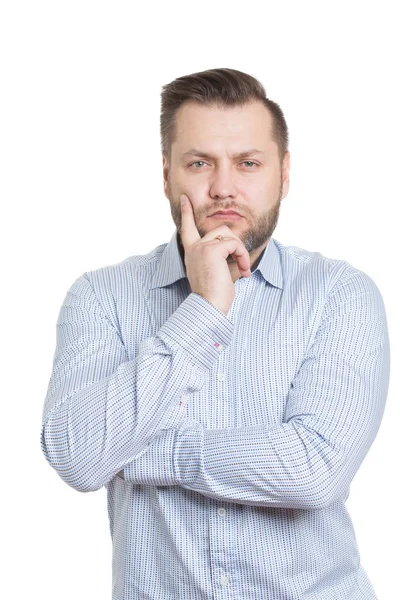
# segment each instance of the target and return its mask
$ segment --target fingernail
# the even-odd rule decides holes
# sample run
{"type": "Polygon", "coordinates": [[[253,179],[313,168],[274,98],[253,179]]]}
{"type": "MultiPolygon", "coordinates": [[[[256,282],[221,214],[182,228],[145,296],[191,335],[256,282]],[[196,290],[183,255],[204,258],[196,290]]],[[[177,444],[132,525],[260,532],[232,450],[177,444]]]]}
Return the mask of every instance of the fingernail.
{"type": "Polygon", "coordinates": [[[183,194],[180,198],[181,206],[183,206],[184,205],[186,201],[186,198],[183,194]]]}

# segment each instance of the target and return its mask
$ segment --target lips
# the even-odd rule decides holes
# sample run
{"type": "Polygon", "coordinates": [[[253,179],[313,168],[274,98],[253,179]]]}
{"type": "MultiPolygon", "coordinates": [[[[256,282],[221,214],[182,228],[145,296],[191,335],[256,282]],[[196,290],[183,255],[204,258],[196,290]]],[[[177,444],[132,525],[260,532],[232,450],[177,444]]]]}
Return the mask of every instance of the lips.
{"type": "Polygon", "coordinates": [[[213,214],[212,216],[220,214],[223,215],[234,215],[241,216],[239,212],[229,210],[227,211],[218,211],[214,213],[213,214]]]}

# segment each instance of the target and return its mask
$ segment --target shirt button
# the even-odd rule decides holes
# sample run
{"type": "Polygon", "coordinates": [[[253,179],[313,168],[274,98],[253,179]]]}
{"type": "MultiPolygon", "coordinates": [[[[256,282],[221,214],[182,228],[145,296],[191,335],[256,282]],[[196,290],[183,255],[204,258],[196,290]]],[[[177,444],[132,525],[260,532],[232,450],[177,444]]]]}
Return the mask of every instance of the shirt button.
{"type": "Polygon", "coordinates": [[[219,373],[217,374],[217,378],[219,381],[223,381],[225,378],[225,374],[223,373],[219,373]]]}
{"type": "Polygon", "coordinates": [[[220,579],[221,585],[226,586],[229,584],[229,580],[227,576],[223,575],[220,579]]]}
{"type": "Polygon", "coordinates": [[[189,397],[188,395],[183,395],[180,400],[179,406],[185,406],[187,404],[189,397]]]}
{"type": "Polygon", "coordinates": [[[214,344],[216,348],[216,349],[218,352],[222,352],[224,350],[224,346],[221,344],[216,343],[214,344]]]}
{"type": "Polygon", "coordinates": [[[219,508],[218,511],[217,511],[219,515],[223,517],[225,516],[226,512],[225,508],[219,508]]]}

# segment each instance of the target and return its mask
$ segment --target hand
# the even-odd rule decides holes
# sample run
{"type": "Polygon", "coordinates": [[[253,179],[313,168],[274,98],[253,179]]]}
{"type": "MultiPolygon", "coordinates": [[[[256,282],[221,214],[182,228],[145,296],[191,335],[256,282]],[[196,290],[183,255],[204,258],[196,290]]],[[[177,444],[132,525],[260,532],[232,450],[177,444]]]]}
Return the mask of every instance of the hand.
{"type": "Polygon", "coordinates": [[[195,223],[192,205],[187,195],[181,195],[181,209],[182,221],[181,238],[185,253],[185,259],[186,271],[192,292],[199,294],[210,302],[225,314],[228,313],[235,295],[234,285],[227,261],[229,254],[236,261],[242,276],[251,276],[250,263],[250,256],[242,241],[234,234],[228,226],[222,225],[210,231],[201,238],[195,223]],[[222,241],[214,239],[218,235],[222,235],[224,239],[222,241]]]}

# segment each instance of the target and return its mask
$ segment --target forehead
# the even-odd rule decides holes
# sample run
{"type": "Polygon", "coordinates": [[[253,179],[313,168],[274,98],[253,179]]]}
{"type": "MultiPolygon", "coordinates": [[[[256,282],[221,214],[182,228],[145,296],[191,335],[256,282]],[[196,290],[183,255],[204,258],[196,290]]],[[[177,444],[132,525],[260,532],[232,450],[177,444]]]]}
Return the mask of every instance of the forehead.
{"type": "Polygon", "coordinates": [[[241,106],[221,107],[215,105],[207,106],[194,101],[188,101],[183,104],[177,112],[175,124],[175,133],[173,146],[180,152],[194,145],[205,146],[209,149],[214,144],[216,148],[222,144],[236,147],[240,150],[242,146],[266,149],[274,143],[271,136],[272,128],[272,116],[266,107],[258,100],[241,106]]]}

